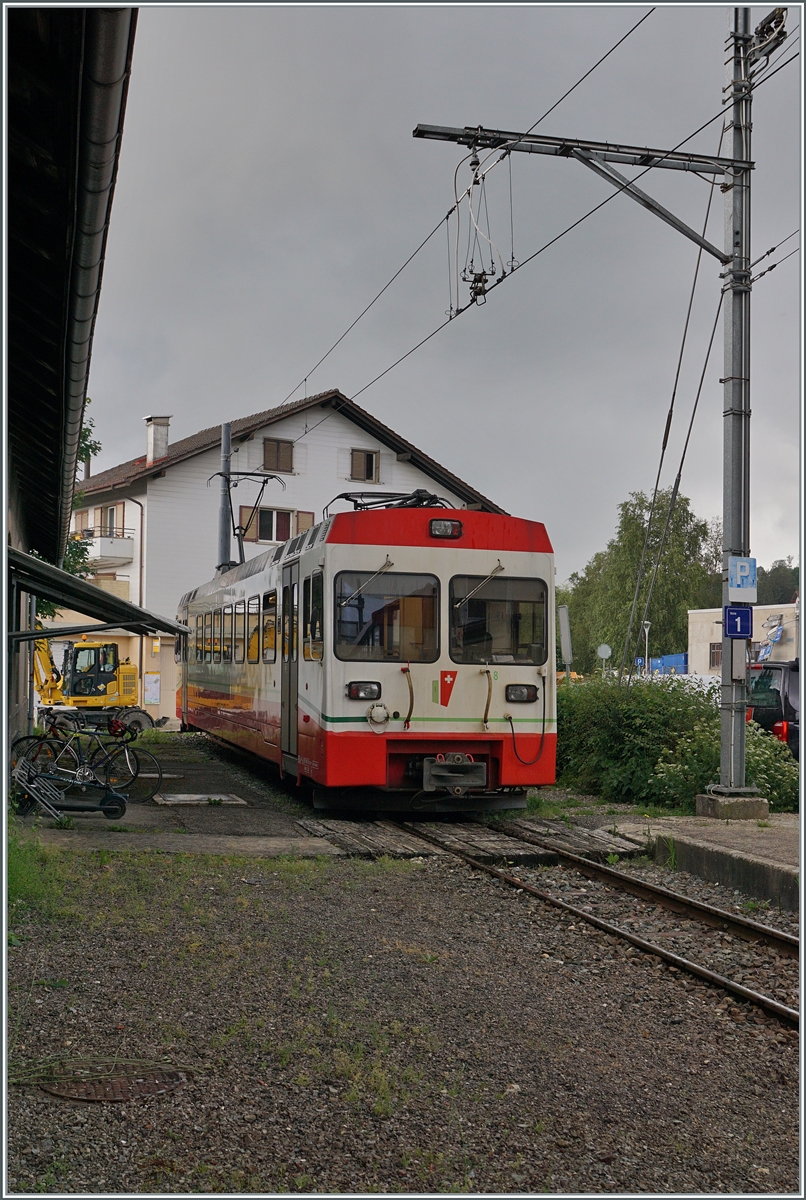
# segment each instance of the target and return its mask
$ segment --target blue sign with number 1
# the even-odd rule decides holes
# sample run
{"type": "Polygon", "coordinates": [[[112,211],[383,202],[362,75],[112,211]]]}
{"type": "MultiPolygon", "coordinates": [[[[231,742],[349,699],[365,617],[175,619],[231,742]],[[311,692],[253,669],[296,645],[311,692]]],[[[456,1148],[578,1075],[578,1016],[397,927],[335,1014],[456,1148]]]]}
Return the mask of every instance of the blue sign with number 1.
{"type": "Polygon", "coordinates": [[[749,607],[725,606],[723,610],[723,625],[725,637],[741,639],[748,639],[752,638],[753,616],[753,610],[749,607]]]}

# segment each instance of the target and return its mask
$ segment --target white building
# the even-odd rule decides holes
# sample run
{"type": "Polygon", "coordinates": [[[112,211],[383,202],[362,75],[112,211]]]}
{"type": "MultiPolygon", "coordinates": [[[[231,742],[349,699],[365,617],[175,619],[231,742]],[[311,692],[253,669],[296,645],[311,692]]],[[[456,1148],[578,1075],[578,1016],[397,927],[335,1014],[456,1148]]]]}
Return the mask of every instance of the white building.
{"type": "MultiPolygon", "coordinates": [[[[455,506],[499,512],[503,510],[336,390],[231,422],[233,472],[268,472],[279,477],[267,483],[254,519],[249,520],[260,491],[260,481],[242,480],[232,492],[236,523],[248,527],[244,550],[247,559],[321,521],[323,509],[340,493],[364,490],[405,494],[421,488],[441,496],[455,506]]],[[[139,457],[86,479],[80,486],[85,504],[74,513],[74,533],[89,540],[94,583],[149,610],[174,615],[182,594],[213,577],[218,560],[220,480],[212,477],[220,470],[221,430],[219,425],[170,444],[168,415],[147,417],[147,451],[139,457]]],[[[146,706],[153,715],[175,716],[173,645],[115,634],[121,653],[139,664],[151,697],[160,694],[159,703],[146,706]]],[[[340,500],[331,511],[341,511],[350,506],[340,500]]],[[[234,538],[231,557],[238,557],[234,538]]]]}
{"type": "MultiPolygon", "coordinates": [[[[787,661],[799,656],[799,601],[787,604],[753,606],[753,631],[751,643],[751,662],[768,658],[772,661],[787,661]]],[[[722,609],[688,610],[688,673],[721,677],[722,648],[722,609]]]]}

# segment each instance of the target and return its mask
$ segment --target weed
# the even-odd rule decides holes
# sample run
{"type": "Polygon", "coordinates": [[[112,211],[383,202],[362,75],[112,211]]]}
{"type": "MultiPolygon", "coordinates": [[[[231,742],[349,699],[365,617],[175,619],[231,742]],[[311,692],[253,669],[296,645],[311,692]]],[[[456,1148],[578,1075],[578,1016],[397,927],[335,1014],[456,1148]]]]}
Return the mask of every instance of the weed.
{"type": "Polygon", "coordinates": [[[606,860],[609,865],[614,866],[619,863],[620,859],[618,854],[614,853],[607,854],[606,860]]]}
{"type": "Polygon", "coordinates": [[[52,828],[63,830],[70,830],[75,828],[75,823],[73,818],[69,815],[61,814],[58,819],[53,822],[52,828]]]}
{"type": "Polygon", "coordinates": [[[759,828],[766,828],[771,827],[771,822],[764,820],[760,820],[756,822],[756,823],[759,828]]]}
{"type": "Polygon", "coordinates": [[[208,805],[215,806],[220,806],[224,803],[220,797],[207,797],[207,801],[208,805]]]}
{"type": "Polygon", "coordinates": [[[747,913],[758,911],[765,911],[769,910],[771,902],[769,899],[761,901],[749,898],[742,905],[742,910],[747,913]]]}
{"type": "Polygon", "coordinates": [[[131,832],[130,827],[123,825],[111,824],[107,826],[107,831],[115,833],[127,833],[131,832]]]}
{"type": "Polygon", "coordinates": [[[674,839],[670,837],[662,837],[658,839],[659,844],[664,847],[666,854],[666,858],[665,865],[674,872],[677,868],[676,855],[676,847],[674,839]]]}

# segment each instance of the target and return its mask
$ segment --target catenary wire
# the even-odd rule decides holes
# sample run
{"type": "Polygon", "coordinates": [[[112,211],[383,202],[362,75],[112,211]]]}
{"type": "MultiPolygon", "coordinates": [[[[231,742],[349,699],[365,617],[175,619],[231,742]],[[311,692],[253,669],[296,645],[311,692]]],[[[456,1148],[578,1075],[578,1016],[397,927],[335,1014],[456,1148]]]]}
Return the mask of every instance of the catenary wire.
{"type": "MultiPolygon", "coordinates": [[[[656,164],[650,164],[631,181],[622,185],[611,194],[543,245],[519,265],[523,266],[532,261],[598,211],[623,191],[630,183],[634,183],[649,171],[655,169],[656,164]]],[[[446,326],[473,306],[473,301],[456,309],[452,318],[445,320],[404,354],[397,359],[351,397],[353,399],[362,394],[423,345],[429,341],[446,326]]],[[[724,109],[720,111],[701,125],[669,151],[663,157],[674,152],[717,120],[724,117],[724,109]]],[[[510,272],[506,277],[498,278],[487,290],[488,294],[512,276],[510,272]]]]}
{"type": "MultiPolygon", "coordinates": [[[[400,268],[352,323],[306,375],[292,390],[284,399],[283,404],[288,401],[303,383],[307,383],[307,379],[325,360],[362,318],[409,264],[412,260],[434,235],[441,226],[443,221],[447,222],[454,211],[457,211],[457,227],[455,260],[456,274],[456,311],[451,315],[459,315],[463,310],[459,304],[459,270],[458,266],[459,254],[459,203],[466,195],[470,194],[472,204],[472,188],[466,189],[461,198],[457,195],[456,185],[459,167],[471,156],[472,152],[464,157],[457,166],[454,178],[454,187],[455,201],[454,205],[400,268]]],[[[552,111],[586,79],[656,10],[655,5],[629,30],[582,76],[529,128],[528,132],[532,132],[552,111]]],[[[400,362],[422,344],[422,342],[397,361],[400,362]]],[[[514,232],[513,234],[513,262],[514,260],[514,232]]],[[[454,300],[451,296],[451,308],[454,300]]],[[[303,437],[310,431],[306,430],[303,437]]],[[[511,186],[510,188],[510,201],[511,199],[511,186]]]]}

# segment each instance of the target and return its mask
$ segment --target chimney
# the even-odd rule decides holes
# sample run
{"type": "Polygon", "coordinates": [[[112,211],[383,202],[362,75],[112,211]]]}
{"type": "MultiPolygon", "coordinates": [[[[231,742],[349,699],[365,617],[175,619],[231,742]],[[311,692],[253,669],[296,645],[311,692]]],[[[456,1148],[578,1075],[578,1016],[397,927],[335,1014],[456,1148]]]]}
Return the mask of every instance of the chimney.
{"type": "Polygon", "coordinates": [[[147,416],[145,420],[147,427],[147,449],[146,462],[149,464],[166,456],[168,449],[168,445],[170,416],[147,416]]]}

